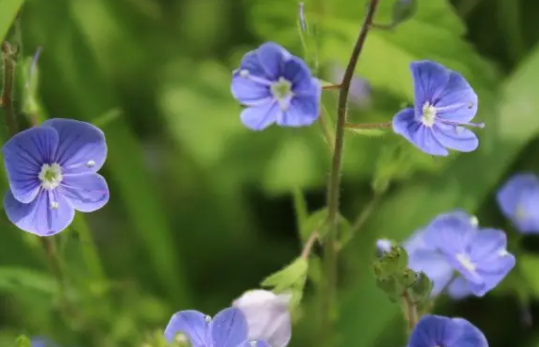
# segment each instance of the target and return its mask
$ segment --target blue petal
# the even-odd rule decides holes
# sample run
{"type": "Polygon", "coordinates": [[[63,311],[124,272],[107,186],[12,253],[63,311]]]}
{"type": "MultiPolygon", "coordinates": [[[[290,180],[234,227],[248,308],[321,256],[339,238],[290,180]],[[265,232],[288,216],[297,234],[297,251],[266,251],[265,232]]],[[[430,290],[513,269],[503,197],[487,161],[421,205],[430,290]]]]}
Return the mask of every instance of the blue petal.
{"type": "Polygon", "coordinates": [[[494,260],[498,258],[501,251],[506,251],[507,245],[507,240],[506,235],[503,231],[494,229],[482,229],[474,233],[470,239],[469,244],[467,249],[473,263],[479,264],[480,262],[494,260]]]}
{"type": "Polygon", "coordinates": [[[497,201],[504,215],[514,223],[520,232],[525,233],[539,233],[539,213],[535,213],[539,210],[539,180],[535,174],[518,174],[511,177],[497,193],[497,201]]]}
{"type": "Polygon", "coordinates": [[[74,209],[64,197],[56,191],[42,191],[37,196],[35,200],[30,203],[26,204],[21,203],[14,198],[10,191],[7,192],[4,199],[4,205],[7,216],[9,220],[22,230],[41,236],[50,236],[58,233],[64,230],[73,221],[74,215],[74,209]],[[56,202],[59,206],[55,209],[51,209],[51,202],[56,202]]]}
{"type": "Polygon", "coordinates": [[[61,185],[60,191],[69,201],[72,206],[77,210],[83,212],[92,212],[101,208],[109,201],[109,191],[108,186],[104,178],[100,174],[88,173],[90,174],[70,175],[64,176],[61,185]]]}
{"type": "Polygon", "coordinates": [[[52,163],[54,154],[58,145],[58,135],[55,130],[48,128],[40,128],[38,127],[25,130],[15,135],[3,146],[2,150],[10,188],[15,199],[23,203],[29,203],[35,199],[40,189],[40,182],[38,177],[43,165],[52,163]]]}
{"type": "Polygon", "coordinates": [[[262,68],[267,76],[273,80],[275,80],[279,77],[283,75],[285,60],[291,57],[290,53],[287,52],[284,48],[277,44],[272,42],[268,42],[263,44],[258,48],[257,53],[258,58],[262,68]]]}
{"type": "Polygon", "coordinates": [[[449,318],[435,315],[424,315],[419,321],[412,332],[410,336],[408,347],[434,347],[438,346],[451,347],[463,347],[465,346],[455,345],[454,342],[458,341],[462,330],[458,325],[449,318]]]}
{"type": "Polygon", "coordinates": [[[107,148],[104,134],[100,129],[89,123],[79,121],[70,119],[50,119],[43,123],[43,127],[52,127],[58,132],[59,138],[59,145],[54,160],[61,165],[63,174],[95,173],[102,167],[106,159],[107,153],[107,148]]]}
{"type": "Polygon", "coordinates": [[[228,308],[219,312],[214,318],[210,326],[210,332],[213,345],[211,346],[220,347],[236,347],[247,340],[248,332],[248,326],[245,317],[239,308],[228,308]]]}
{"type": "Polygon", "coordinates": [[[268,100],[272,97],[269,86],[258,83],[252,80],[247,77],[243,77],[237,73],[233,76],[231,87],[231,91],[234,97],[242,104],[247,106],[256,105],[268,100]]]}
{"type": "Polygon", "coordinates": [[[484,334],[476,327],[468,321],[464,319],[460,318],[455,318],[451,320],[456,326],[460,328],[460,332],[458,340],[453,343],[455,344],[447,347],[488,347],[488,342],[484,334]]]}
{"type": "Polygon", "coordinates": [[[206,315],[194,310],[184,310],[186,311],[181,311],[173,315],[166,328],[164,334],[166,339],[169,343],[173,342],[176,336],[180,333],[185,334],[193,347],[208,347],[212,346],[209,337],[209,320],[206,315]]]}
{"type": "Polygon", "coordinates": [[[452,281],[447,288],[447,292],[449,296],[453,299],[458,300],[462,299],[471,295],[472,293],[470,286],[470,282],[463,277],[459,276],[452,281]]]}
{"type": "Polygon", "coordinates": [[[427,227],[425,233],[425,242],[432,247],[434,247],[450,257],[453,257],[457,254],[464,253],[469,242],[476,230],[471,221],[471,217],[460,212],[452,213],[442,214],[435,218],[427,227]]]}
{"type": "Polygon", "coordinates": [[[447,156],[449,153],[434,136],[431,129],[426,127],[422,123],[415,120],[414,109],[408,108],[400,111],[398,114],[394,116],[392,123],[394,132],[401,135],[418,148],[427,154],[443,156],[447,156]]]}
{"type": "Polygon", "coordinates": [[[431,128],[434,136],[443,147],[463,152],[470,152],[475,150],[478,148],[479,142],[475,133],[468,129],[460,126],[451,125],[438,122],[431,128]]]}
{"type": "Polygon", "coordinates": [[[259,340],[252,340],[248,341],[245,341],[238,346],[236,347],[272,347],[270,344],[265,341],[259,340]]]}
{"type": "Polygon", "coordinates": [[[266,128],[270,125],[276,122],[282,113],[279,106],[277,102],[272,101],[262,105],[257,106],[249,107],[243,110],[240,116],[242,123],[249,128],[256,131],[262,130],[266,128]]]}
{"type": "Polygon", "coordinates": [[[431,294],[432,297],[439,295],[444,289],[451,279],[454,271],[444,255],[435,251],[423,249],[419,249],[414,252],[409,254],[409,267],[416,272],[424,272],[433,283],[433,288],[431,294]]]}
{"type": "Polygon", "coordinates": [[[448,69],[437,63],[429,61],[417,61],[410,64],[414,85],[414,104],[419,115],[421,114],[421,110],[424,104],[428,102],[432,105],[441,96],[449,81],[450,76],[450,72],[448,69]]]}
{"type": "Polygon", "coordinates": [[[318,119],[320,110],[319,107],[319,95],[312,95],[298,96],[300,95],[293,97],[293,98],[289,107],[285,112],[283,112],[281,117],[277,118],[277,124],[281,126],[295,127],[306,126],[313,124],[318,119]]]}
{"type": "Polygon", "coordinates": [[[284,66],[283,77],[292,83],[292,90],[296,93],[304,91],[308,92],[312,90],[312,86],[313,80],[309,68],[302,59],[293,56],[285,62],[284,66]]]}
{"type": "Polygon", "coordinates": [[[258,51],[254,50],[249,52],[244,55],[240,64],[240,68],[235,72],[235,76],[240,70],[247,70],[251,76],[252,75],[266,79],[270,78],[263,69],[258,56],[258,51]]]}
{"type": "Polygon", "coordinates": [[[467,123],[475,117],[478,107],[478,97],[466,80],[459,74],[457,72],[451,71],[449,81],[446,87],[439,97],[439,100],[435,102],[435,108],[442,108],[437,111],[437,117],[461,123],[467,123]]]}

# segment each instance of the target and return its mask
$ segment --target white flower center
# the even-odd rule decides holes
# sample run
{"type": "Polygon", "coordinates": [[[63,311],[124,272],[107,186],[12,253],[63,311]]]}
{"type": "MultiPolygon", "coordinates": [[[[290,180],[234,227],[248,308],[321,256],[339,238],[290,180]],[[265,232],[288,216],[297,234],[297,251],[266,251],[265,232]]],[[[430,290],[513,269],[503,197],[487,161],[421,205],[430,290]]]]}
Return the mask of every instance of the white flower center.
{"type": "Polygon", "coordinates": [[[292,89],[292,83],[283,77],[280,77],[279,80],[271,84],[270,88],[272,95],[277,101],[283,111],[288,107],[289,101],[293,94],[292,89]]]}
{"type": "MultiPolygon", "coordinates": [[[[43,165],[38,177],[40,179],[42,188],[47,190],[51,190],[57,187],[61,182],[63,178],[62,173],[62,169],[60,165],[56,163],[50,164],[52,165],[46,164],[43,165]]],[[[51,203],[51,208],[55,208],[51,203]]]]}
{"type": "Polygon", "coordinates": [[[436,108],[428,102],[427,102],[423,105],[422,110],[421,122],[427,127],[431,127],[434,125],[436,116],[436,108]]]}
{"type": "Polygon", "coordinates": [[[467,255],[460,253],[456,255],[456,258],[458,262],[467,270],[471,272],[475,272],[476,268],[475,264],[473,264],[467,255]]]}

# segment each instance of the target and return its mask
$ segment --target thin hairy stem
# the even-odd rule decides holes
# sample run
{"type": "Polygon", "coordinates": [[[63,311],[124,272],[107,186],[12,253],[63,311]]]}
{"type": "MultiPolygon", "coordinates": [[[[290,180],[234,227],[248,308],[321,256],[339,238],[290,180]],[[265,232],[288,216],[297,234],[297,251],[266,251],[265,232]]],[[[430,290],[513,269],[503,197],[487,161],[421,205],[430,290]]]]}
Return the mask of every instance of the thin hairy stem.
{"type": "Polygon", "coordinates": [[[9,42],[5,41],[1,43],[2,61],[2,73],[3,71],[1,103],[5,113],[5,122],[10,136],[17,134],[17,123],[13,100],[15,80],[16,76],[17,52],[17,48],[9,42]]]}
{"type": "Polygon", "coordinates": [[[360,123],[362,124],[347,123],[345,124],[345,128],[354,129],[376,129],[391,128],[392,126],[392,122],[382,122],[380,123],[360,123]]]}
{"type": "Polygon", "coordinates": [[[419,315],[418,314],[416,305],[412,302],[411,298],[407,290],[403,294],[402,298],[402,302],[405,318],[407,322],[408,333],[412,332],[419,319],[419,315]]]}
{"type": "Polygon", "coordinates": [[[319,235],[318,231],[313,231],[307,240],[305,244],[301,254],[301,258],[307,260],[315,244],[319,237],[319,235]]]}
{"type": "Polygon", "coordinates": [[[335,142],[333,157],[328,186],[327,200],[328,216],[328,223],[329,231],[326,240],[324,240],[324,263],[326,282],[322,300],[322,336],[325,346],[332,345],[334,318],[335,318],[334,311],[336,309],[337,257],[337,252],[335,243],[337,238],[340,186],[341,170],[344,142],[345,127],[348,105],[348,101],[350,86],[358,60],[363,48],[376,11],[378,6],[379,0],[371,0],[369,8],[347,66],[340,86],[338,102],[335,142]]]}

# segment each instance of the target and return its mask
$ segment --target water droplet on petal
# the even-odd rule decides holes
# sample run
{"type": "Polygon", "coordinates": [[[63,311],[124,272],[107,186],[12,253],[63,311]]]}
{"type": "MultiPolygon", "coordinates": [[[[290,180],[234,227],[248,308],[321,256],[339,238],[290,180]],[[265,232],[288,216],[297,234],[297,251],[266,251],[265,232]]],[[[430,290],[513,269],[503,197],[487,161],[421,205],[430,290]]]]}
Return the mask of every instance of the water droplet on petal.
{"type": "Polygon", "coordinates": [[[95,166],[95,164],[96,164],[94,160],[89,160],[86,164],[87,167],[90,168],[95,166]]]}

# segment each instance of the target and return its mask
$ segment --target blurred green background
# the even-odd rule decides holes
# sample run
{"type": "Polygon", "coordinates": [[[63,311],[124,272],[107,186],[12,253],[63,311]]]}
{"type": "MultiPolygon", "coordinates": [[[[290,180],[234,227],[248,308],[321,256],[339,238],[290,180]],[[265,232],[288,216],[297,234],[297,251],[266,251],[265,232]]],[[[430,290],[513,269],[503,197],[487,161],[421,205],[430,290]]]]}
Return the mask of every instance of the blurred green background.
{"type": "MultiPolygon", "coordinates": [[[[194,308],[212,315],[246,290],[258,287],[263,278],[292,261],[302,251],[292,196],[304,195],[311,213],[323,207],[330,156],[319,124],[300,129],[274,127],[259,133],[249,131],[239,123],[240,107],[230,94],[231,71],[237,67],[242,55],[268,39],[279,43],[308,61],[321,79],[338,81],[333,69],[345,66],[363,18],[366,0],[306,0],[304,9],[309,25],[304,52],[298,32],[298,1],[289,0],[27,0],[19,23],[22,36],[17,99],[20,117],[61,117],[89,121],[104,128],[110,153],[103,171],[111,188],[111,203],[92,215],[79,216],[72,226],[55,238],[68,286],[61,294],[38,238],[15,229],[2,214],[0,222],[0,346],[9,346],[16,335],[47,336],[64,346],[141,346],[152,343],[176,310],[194,308]],[[30,59],[39,46],[42,50],[39,62],[39,85],[35,94],[25,86],[30,59]],[[94,242],[100,259],[93,256],[94,242]]],[[[353,122],[388,121],[404,104],[413,102],[409,62],[430,58],[462,73],[480,96],[480,111],[476,119],[487,124],[480,132],[481,145],[475,153],[432,159],[394,135],[366,136],[347,134],[342,193],[342,214],[353,224],[364,209],[371,211],[354,239],[340,252],[339,346],[388,347],[404,345],[404,327],[398,306],[389,302],[376,287],[369,266],[375,254],[374,241],[381,236],[402,240],[438,214],[460,207],[478,216],[482,225],[507,229],[519,265],[501,287],[483,298],[455,302],[441,298],[434,311],[445,314],[465,317],[484,330],[492,347],[539,346],[539,332],[533,318],[539,311],[539,239],[531,235],[518,242],[516,233],[502,217],[493,199],[496,189],[515,171],[539,171],[539,58],[537,18],[539,3],[533,0],[419,0],[415,16],[392,31],[372,30],[357,68],[357,76],[368,79],[371,89],[366,102],[351,105],[350,117],[353,122]],[[373,186],[388,188],[373,198],[373,186]]],[[[312,309],[318,275],[312,272],[290,346],[317,345],[312,309]]],[[[20,1],[0,0],[0,29],[14,18],[7,8],[20,1]]],[[[382,0],[376,22],[388,24],[394,0],[382,0]]],[[[328,90],[323,98],[330,117],[335,117],[336,93],[328,90]]]]}

